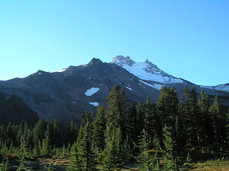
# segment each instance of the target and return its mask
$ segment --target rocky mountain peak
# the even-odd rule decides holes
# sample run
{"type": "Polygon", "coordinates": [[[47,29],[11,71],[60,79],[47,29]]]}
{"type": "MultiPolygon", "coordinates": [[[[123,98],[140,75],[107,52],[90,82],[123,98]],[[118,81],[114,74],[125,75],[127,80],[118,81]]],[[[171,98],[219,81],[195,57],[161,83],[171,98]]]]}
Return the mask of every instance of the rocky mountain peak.
{"type": "Polygon", "coordinates": [[[162,72],[161,71],[157,66],[157,65],[154,64],[147,59],[145,62],[145,63],[147,67],[146,69],[150,70],[154,70],[158,72],[162,72]]]}
{"type": "Polygon", "coordinates": [[[89,66],[101,64],[103,63],[100,59],[96,58],[94,58],[86,65],[89,66]]]}
{"type": "Polygon", "coordinates": [[[130,57],[119,56],[115,56],[117,57],[113,58],[112,63],[113,63],[125,69],[131,73],[132,74],[143,80],[153,81],[159,83],[163,84],[166,83],[170,84],[173,83],[183,83],[183,80],[178,78],[176,78],[168,74],[160,69],[154,64],[147,59],[145,62],[137,62],[133,61],[130,57]]]}
{"type": "Polygon", "coordinates": [[[41,75],[49,73],[42,70],[39,70],[35,73],[31,75],[41,75]]]}
{"type": "Polygon", "coordinates": [[[121,55],[119,55],[113,58],[111,63],[113,63],[119,66],[123,66],[126,65],[131,66],[136,63],[135,62],[135,61],[132,60],[129,56],[125,57],[121,55]]]}

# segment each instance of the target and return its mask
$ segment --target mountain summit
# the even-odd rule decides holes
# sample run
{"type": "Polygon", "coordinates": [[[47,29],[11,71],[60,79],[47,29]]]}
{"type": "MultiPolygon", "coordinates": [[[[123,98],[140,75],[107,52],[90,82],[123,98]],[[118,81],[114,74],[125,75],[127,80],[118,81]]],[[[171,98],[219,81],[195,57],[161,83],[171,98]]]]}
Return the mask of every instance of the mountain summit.
{"type": "Polygon", "coordinates": [[[158,83],[167,84],[182,83],[185,82],[181,79],[175,77],[165,72],[160,69],[154,64],[147,60],[144,62],[136,62],[132,60],[128,55],[127,57],[121,56],[115,56],[117,57],[113,58],[112,63],[113,63],[125,69],[132,74],[143,80],[152,81],[158,83]]]}
{"type": "Polygon", "coordinates": [[[39,71],[24,78],[20,78],[6,81],[0,81],[0,91],[9,95],[17,95],[34,111],[42,118],[49,119],[65,120],[65,121],[73,119],[80,120],[80,115],[85,111],[93,111],[98,105],[102,105],[106,103],[106,98],[114,85],[118,85],[121,87],[126,89],[126,94],[131,101],[140,102],[144,102],[147,95],[151,101],[157,101],[158,96],[162,86],[175,87],[179,98],[181,98],[182,92],[184,86],[192,87],[194,85],[199,93],[203,88],[211,98],[212,97],[217,94],[221,97],[221,103],[229,107],[229,93],[224,90],[228,90],[229,84],[221,85],[217,87],[201,87],[185,80],[173,76],[161,70],[154,64],[147,60],[144,62],[135,62],[130,57],[116,56],[111,63],[104,63],[99,59],[93,58],[87,65],[71,66],[63,70],[52,72],[39,71]]]}

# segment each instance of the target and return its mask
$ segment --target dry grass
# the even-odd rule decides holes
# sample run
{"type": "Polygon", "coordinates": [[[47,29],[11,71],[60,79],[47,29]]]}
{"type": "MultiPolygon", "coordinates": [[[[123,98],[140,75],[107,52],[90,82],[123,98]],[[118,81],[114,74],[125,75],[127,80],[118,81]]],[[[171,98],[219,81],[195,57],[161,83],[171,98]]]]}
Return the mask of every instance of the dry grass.
{"type": "MultiPolygon", "coordinates": [[[[183,171],[189,171],[187,170],[194,171],[229,171],[229,160],[207,160],[209,161],[194,163],[196,162],[187,164],[185,165],[187,166],[179,170],[183,171]]],[[[28,167],[40,169],[43,169],[45,165],[46,166],[50,166],[59,170],[58,168],[65,168],[69,165],[70,161],[70,159],[66,157],[58,157],[54,158],[37,158],[33,160],[28,160],[27,163],[28,167]]],[[[139,170],[136,163],[129,163],[122,166],[116,169],[119,171],[139,171],[139,170]]],[[[10,157],[10,161],[14,161],[18,160],[14,154],[13,153],[10,157]]],[[[97,169],[99,170],[103,170],[102,165],[97,165],[97,169]]],[[[163,165],[163,161],[162,162],[161,160],[160,165],[163,165]]]]}
{"type": "Polygon", "coordinates": [[[192,168],[194,168],[189,170],[193,171],[229,171],[229,160],[213,160],[211,161],[207,161],[203,163],[197,163],[192,165],[192,168]]]}

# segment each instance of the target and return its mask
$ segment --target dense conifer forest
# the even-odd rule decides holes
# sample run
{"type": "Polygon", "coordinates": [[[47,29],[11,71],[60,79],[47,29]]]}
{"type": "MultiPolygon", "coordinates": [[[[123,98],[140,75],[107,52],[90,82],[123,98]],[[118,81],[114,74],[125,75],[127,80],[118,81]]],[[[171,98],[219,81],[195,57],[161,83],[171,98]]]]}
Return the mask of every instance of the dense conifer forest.
{"type": "MultiPolygon", "coordinates": [[[[204,90],[197,94],[195,87],[189,90],[186,86],[183,90],[183,97],[179,101],[175,88],[162,87],[162,88],[157,102],[152,102],[146,97],[145,103],[135,103],[128,100],[125,90],[117,85],[111,89],[105,106],[99,106],[96,113],[87,112],[82,115],[82,121],[81,125],[73,122],[64,125],[55,121],[37,120],[35,116],[34,123],[23,118],[21,123],[16,120],[11,122],[2,120],[0,128],[0,170],[36,170],[35,166],[30,163],[42,158],[50,159],[59,158],[63,158],[67,160],[67,164],[62,167],[57,167],[51,164],[44,164],[42,170],[54,170],[63,169],[71,171],[84,171],[103,170],[107,171],[118,170],[127,164],[135,164],[138,169],[142,171],[155,171],[164,170],[168,171],[185,170],[190,170],[192,162],[204,161],[210,159],[227,159],[229,154],[229,112],[222,109],[218,95],[211,101],[204,90]]],[[[0,109],[1,118],[7,116],[8,109],[4,112],[1,102],[0,109]]],[[[0,98],[4,99],[3,94],[0,98]]]]}

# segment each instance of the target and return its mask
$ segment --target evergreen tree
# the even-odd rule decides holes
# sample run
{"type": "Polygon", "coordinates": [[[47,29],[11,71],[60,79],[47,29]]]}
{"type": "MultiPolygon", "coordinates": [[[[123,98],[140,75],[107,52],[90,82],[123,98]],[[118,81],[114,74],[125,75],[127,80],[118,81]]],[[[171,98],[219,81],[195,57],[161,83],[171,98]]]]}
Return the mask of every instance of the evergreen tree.
{"type": "Polygon", "coordinates": [[[115,129],[112,134],[109,141],[106,142],[105,154],[104,159],[105,170],[107,171],[111,171],[115,169],[115,167],[117,167],[120,161],[121,159],[122,161],[121,154],[121,129],[119,128],[120,129],[115,129]]]}
{"type": "MultiPolygon", "coordinates": [[[[78,153],[78,147],[79,149],[77,142],[76,142],[72,145],[71,152],[71,159],[69,167],[66,169],[69,171],[82,171],[83,166],[81,161],[80,159],[80,155],[78,153]]],[[[79,136],[82,136],[82,129],[80,129],[79,134],[79,136]]]]}
{"type": "Polygon", "coordinates": [[[226,139],[225,144],[228,145],[229,145],[229,108],[228,111],[225,116],[225,121],[226,119],[225,123],[226,121],[225,127],[226,131],[226,135],[224,136],[226,136],[225,141],[226,139]]]}
{"type": "Polygon", "coordinates": [[[152,105],[150,103],[149,97],[147,97],[146,100],[146,102],[144,106],[144,127],[145,131],[144,131],[146,135],[144,136],[146,136],[146,140],[149,145],[152,146],[152,142],[154,135],[154,129],[153,131],[154,126],[154,122],[153,113],[152,105]]]}
{"type": "Polygon", "coordinates": [[[38,146],[38,144],[42,142],[43,139],[45,139],[45,134],[47,127],[47,122],[44,120],[39,120],[36,124],[33,130],[33,135],[34,145],[37,146],[38,146]]]}
{"type": "Polygon", "coordinates": [[[126,116],[126,112],[123,111],[126,102],[124,97],[122,96],[125,96],[123,92],[120,91],[120,87],[117,85],[111,89],[109,96],[108,94],[108,103],[106,119],[107,120],[106,125],[106,131],[105,135],[106,135],[105,141],[106,143],[106,147],[105,151],[109,154],[109,151],[115,150],[113,148],[114,145],[116,150],[114,158],[118,158],[121,162],[124,159],[120,157],[124,156],[120,154],[120,149],[124,149],[124,146],[126,137],[125,133],[127,132],[127,124],[126,126],[127,121],[126,116]],[[113,140],[115,136],[116,136],[116,140],[113,140]]]}
{"type": "Polygon", "coordinates": [[[190,92],[190,118],[191,116],[190,125],[191,125],[190,130],[190,138],[189,136],[190,142],[190,146],[196,147],[198,144],[199,140],[199,136],[198,131],[200,128],[199,129],[198,118],[198,108],[197,101],[198,101],[196,89],[197,88],[193,87],[192,88],[190,92]]]}
{"type": "Polygon", "coordinates": [[[129,144],[130,151],[128,152],[132,153],[129,155],[133,156],[137,155],[138,151],[138,148],[139,138],[143,129],[144,129],[144,118],[143,114],[144,111],[140,109],[142,107],[139,107],[144,105],[139,103],[136,105],[132,104],[130,108],[130,110],[127,117],[127,133],[128,137],[126,138],[129,144]]]}
{"type": "Polygon", "coordinates": [[[154,157],[150,156],[149,149],[149,144],[147,138],[147,134],[145,130],[143,130],[142,134],[142,138],[141,138],[139,146],[140,150],[140,152],[137,158],[137,160],[140,164],[139,165],[140,170],[143,171],[152,171],[159,170],[157,158],[157,157],[156,153],[154,157]]]}
{"type": "MultiPolygon", "coordinates": [[[[179,120],[178,115],[179,115],[178,111],[178,107],[179,101],[177,96],[176,91],[174,87],[171,88],[163,87],[160,92],[160,93],[157,105],[158,109],[158,113],[160,117],[162,124],[160,128],[161,130],[159,131],[161,135],[159,135],[160,139],[162,139],[162,128],[166,126],[176,128],[171,130],[173,131],[171,132],[172,136],[175,140],[176,136],[177,138],[178,132],[176,132],[179,128],[178,129],[179,124],[179,120]]],[[[161,144],[163,143],[162,141],[161,144]]]]}
{"type": "Polygon", "coordinates": [[[50,141],[51,143],[50,139],[51,135],[50,124],[49,125],[48,123],[47,128],[45,132],[45,137],[46,138],[42,139],[42,147],[41,151],[42,155],[48,155],[50,152],[51,148],[50,141]]]}
{"type": "Polygon", "coordinates": [[[163,116],[161,116],[162,118],[163,126],[167,125],[168,126],[175,126],[176,115],[178,114],[178,98],[174,87],[170,88],[165,87],[161,87],[163,88],[161,89],[157,105],[158,105],[158,107],[159,113],[163,116]]]}
{"type": "Polygon", "coordinates": [[[77,124],[72,121],[71,121],[67,127],[66,133],[67,131],[66,138],[68,143],[73,144],[77,137],[78,129],[78,128],[77,124]]]}
{"type": "Polygon", "coordinates": [[[73,169],[85,171],[91,171],[95,170],[95,158],[94,153],[92,147],[92,115],[89,113],[85,113],[87,114],[83,115],[83,121],[84,119],[83,125],[80,129],[79,132],[79,136],[78,134],[75,150],[76,150],[74,156],[75,154],[76,162],[81,164],[76,167],[77,168],[71,168],[73,169]]]}
{"type": "Polygon", "coordinates": [[[179,140],[183,146],[190,145],[191,129],[191,118],[192,120],[190,113],[190,92],[187,86],[186,85],[183,89],[182,100],[182,102],[179,109],[180,117],[181,128],[180,135],[181,139],[179,140]],[[183,145],[182,143],[183,141],[183,145]]]}
{"type": "Polygon", "coordinates": [[[135,135],[134,137],[137,145],[139,143],[140,139],[139,139],[142,133],[143,129],[145,129],[145,104],[143,103],[138,102],[136,106],[136,116],[133,117],[135,117],[134,120],[133,124],[135,124],[131,127],[135,127],[136,131],[135,129],[135,135]]]}
{"type": "Polygon", "coordinates": [[[157,129],[161,126],[160,122],[160,118],[157,114],[157,109],[155,104],[150,104],[150,101],[148,97],[146,98],[146,102],[145,104],[141,104],[141,114],[143,115],[143,119],[144,123],[143,128],[145,130],[147,138],[148,143],[150,147],[159,148],[160,146],[160,129],[157,129]]]}
{"type": "Polygon", "coordinates": [[[105,146],[105,137],[106,123],[105,112],[103,107],[101,106],[100,105],[97,109],[97,115],[94,122],[93,135],[93,144],[94,148],[96,148],[98,152],[102,152],[104,150],[105,146]]]}
{"type": "Polygon", "coordinates": [[[0,166],[0,170],[3,171],[8,171],[9,169],[9,165],[8,160],[3,160],[0,166]]]}
{"type": "Polygon", "coordinates": [[[199,143],[202,147],[206,147],[209,143],[213,141],[212,136],[213,132],[211,124],[211,118],[208,111],[209,106],[208,103],[208,96],[207,96],[205,91],[201,91],[200,95],[200,99],[199,97],[198,101],[199,115],[197,119],[198,119],[197,124],[198,122],[199,131],[198,129],[199,136],[199,140],[198,138],[199,143]]]}
{"type": "Polygon", "coordinates": [[[21,135],[20,146],[20,153],[17,155],[19,155],[20,163],[19,168],[18,166],[17,171],[19,171],[26,170],[25,163],[26,163],[26,159],[28,151],[28,149],[26,144],[26,140],[25,136],[27,135],[23,134],[25,135],[21,135]]]}
{"type": "Polygon", "coordinates": [[[121,152],[122,157],[121,157],[123,160],[123,162],[127,162],[131,161],[134,157],[133,149],[131,141],[128,135],[127,135],[125,140],[124,143],[124,144],[122,148],[124,149],[121,149],[122,153],[121,152]]]}
{"type": "Polygon", "coordinates": [[[172,137],[171,130],[172,132],[172,128],[167,126],[163,128],[163,134],[164,138],[163,141],[164,145],[163,152],[163,158],[165,161],[164,169],[162,170],[171,171],[177,170],[176,159],[176,153],[174,147],[175,147],[175,143],[172,137]]]}
{"type": "Polygon", "coordinates": [[[107,98],[108,102],[107,113],[107,122],[106,129],[108,137],[109,135],[109,134],[113,132],[113,128],[114,129],[121,127],[121,129],[122,132],[126,129],[124,128],[125,124],[125,118],[123,110],[124,106],[125,106],[124,103],[123,92],[121,93],[120,87],[117,85],[116,85],[111,89],[110,93],[107,98]]]}
{"type": "Polygon", "coordinates": [[[58,147],[63,144],[60,142],[61,140],[60,136],[61,137],[59,128],[56,120],[52,120],[49,124],[49,126],[47,128],[49,127],[49,135],[50,147],[54,147],[54,146],[58,147]]]}
{"type": "Polygon", "coordinates": [[[19,146],[21,142],[21,137],[24,136],[22,137],[27,137],[27,123],[23,121],[22,121],[20,125],[19,124],[19,128],[17,134],[17,140],[19,146]]]}
{"type": "Polygon", "coordinates": [[[220,108],[220,104],[218,96],[215,96],[213,103],[210,107],[209,110],[212,120],[213,131],[214,139],[214,143],[215,147],[219,146],[219,144],[222,144],[225,139],[226,135],[226,131],[225,129],[226,123],[223,116],[220,108]]]}

